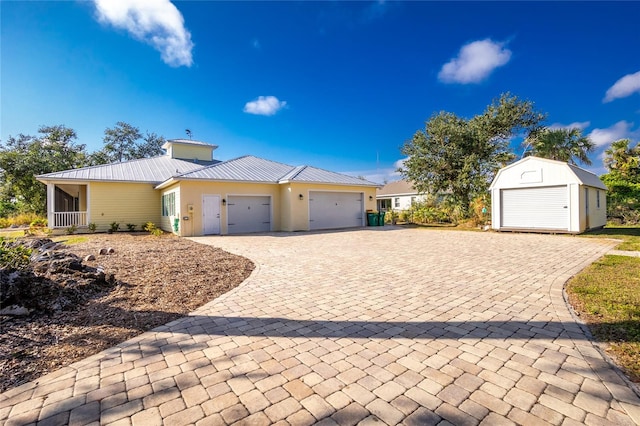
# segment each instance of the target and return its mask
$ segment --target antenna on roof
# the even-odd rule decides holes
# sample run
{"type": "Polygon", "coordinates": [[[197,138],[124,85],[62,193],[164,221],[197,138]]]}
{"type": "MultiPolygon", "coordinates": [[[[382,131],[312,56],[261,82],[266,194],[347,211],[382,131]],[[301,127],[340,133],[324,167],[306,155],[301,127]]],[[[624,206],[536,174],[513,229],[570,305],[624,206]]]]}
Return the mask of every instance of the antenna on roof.
{"type": "Polygon", "coordinates": [[[191,141],[192,138],[192,133],[190,129],[185,129],[185,132],[187,136],[188,136],[191,141]]]}

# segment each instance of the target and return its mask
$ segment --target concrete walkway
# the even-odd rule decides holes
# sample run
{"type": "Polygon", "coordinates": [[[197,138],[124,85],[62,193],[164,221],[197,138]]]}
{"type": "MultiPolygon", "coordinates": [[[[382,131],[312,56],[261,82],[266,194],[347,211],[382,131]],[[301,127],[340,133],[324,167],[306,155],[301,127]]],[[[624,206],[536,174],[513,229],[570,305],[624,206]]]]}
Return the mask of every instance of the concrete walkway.
{"type": "Polygon", "coordinates": [[[110,424],[119,425],[248,424],[389,424],[444,425],[559,424],[616,425],[640,424],[640,400],[589,341],[582,326],[576,323],[565,304],[561,290],[565,281],[612,248],[615,242],[562,236],[435,231],[386,227],[344,232],[211,237],[195,239],[253,259],[258,269],[239,287],[185,317],[77,363],[0,395],[0,424],[110,424]]]}

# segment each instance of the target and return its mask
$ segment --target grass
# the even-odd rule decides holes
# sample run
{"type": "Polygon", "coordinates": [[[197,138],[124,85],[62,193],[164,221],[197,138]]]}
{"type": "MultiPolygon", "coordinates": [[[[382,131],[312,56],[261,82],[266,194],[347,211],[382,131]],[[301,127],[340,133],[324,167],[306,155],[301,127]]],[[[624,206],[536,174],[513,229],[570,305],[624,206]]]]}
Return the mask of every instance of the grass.
{"type": "Polygon", "coordinates": [[[51,240],[62,243],[66,245],[71,245],[83,243],[88,241],[90,239],[86,236],[58,236],[60,237],[55,237],[51,240]]]}
{"type": "Polygon", "coordinates": [[[640,225],[630,226],[614,225],[616,226],[607,226],[602,229],[587,232],[581,235],[585,237],[606,238],[611,238],[623,240],[624,241],[615,248],[619,250],[632,251],[640,251],[640,225]]]}
{"type": "Polygon", "coordinates": [[[640,382],[640,258],[608,255],[593,264],[569,281],[566,288],[569,299],[575,310],[588,325],[596,339],[609,344],[608,351],[634,382],[640,382]]]}

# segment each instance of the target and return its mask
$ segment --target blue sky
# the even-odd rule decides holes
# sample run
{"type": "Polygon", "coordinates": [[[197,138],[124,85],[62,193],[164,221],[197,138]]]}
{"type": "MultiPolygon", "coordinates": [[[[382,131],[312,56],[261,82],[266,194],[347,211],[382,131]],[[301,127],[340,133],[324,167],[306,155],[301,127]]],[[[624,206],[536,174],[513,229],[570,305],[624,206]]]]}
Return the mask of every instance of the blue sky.
{"type": "Polygon", "coordinates": [[[159,2],[98,0],[73,2],[0,2],[1,36],[1,106],[0,139],[20,133],[35,134],[40,125],[64,124],[78,131],[79,141],[91,151],[101,148],[104,130],[120,120],[169,138],[183,138],[188,127],[195,139],[220,145],[214,156],[222,160],[250,154],[294,165],[306,164],[365,177],[377,182],[399,178],[394,172],[402,156],[399,149],[436,111],[449,111],[468,118],[480,112],[504,91],[535,102],[538,109],[548,114],[547,126],[579,126],[597,145],[591,170],[602,174],[602,152],[612,141],[625,137],[640,140],[640,2],[297,2],[159,2]]]}

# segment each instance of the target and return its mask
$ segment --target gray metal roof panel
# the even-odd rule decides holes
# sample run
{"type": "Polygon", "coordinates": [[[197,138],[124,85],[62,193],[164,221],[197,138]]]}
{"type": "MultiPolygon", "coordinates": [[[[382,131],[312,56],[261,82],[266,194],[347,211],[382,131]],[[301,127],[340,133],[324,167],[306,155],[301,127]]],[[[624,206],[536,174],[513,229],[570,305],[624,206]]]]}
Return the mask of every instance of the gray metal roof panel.
{"type": "Polygon", "coordinates": [[[235,181],[278,183],[281,177],[292,171],[293,167],[288,165],[252,156],[244,156],[238,158],[226,161],[194,171],[181,174],[178,178],[197,179],[203,179],[235,181]]]}
{"type": "Polygon", "coordinates": [[[164,156],[150,158],[133,160],[124,162],[73,169],[45,174],[36,177],[41,180],[79,180],[100,181],[147,182],[160,183],[178,174],[195,170],[202,168],[203,165],[164,156]]]}
{"type": "Polygon", "coordinates": [[[293,182],[302,182],[317,183],[334,184],[347,185],[370,186],[380,186],[377,184],[366,180],[351,176],[314,167],[308,166],[300,170],[290,180],[293,182]]]}

